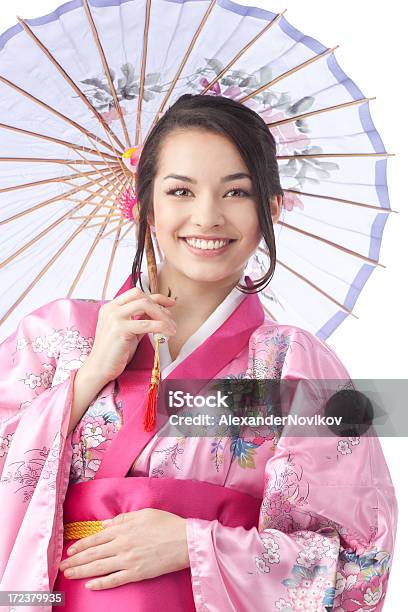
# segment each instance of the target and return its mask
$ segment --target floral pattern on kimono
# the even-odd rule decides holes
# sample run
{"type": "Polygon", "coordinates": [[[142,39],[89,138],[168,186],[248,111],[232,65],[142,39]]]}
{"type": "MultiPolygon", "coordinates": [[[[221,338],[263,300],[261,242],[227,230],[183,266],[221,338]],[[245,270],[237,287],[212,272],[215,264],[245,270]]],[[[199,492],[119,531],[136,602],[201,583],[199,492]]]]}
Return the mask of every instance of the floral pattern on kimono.
{"type": "MultiPolygon", "coordinates": [[[[197,610],[211,612],[281,610],[345,611],[349,610],[380,611],[383,607],[395,539],[397,508],[393,487],[378,438],[290,437],[290,427],[283,435],[257,428],[241,428],[236,436],[206,438],[154,436],[139,455],[132,468],[132,476],[145,475],[156,478],[193,478],[233,488],[262,499],[258,528],[226,527],[216,520],[187,519],[187,535],[193,593],[197,610]]],[[[0,547],[0,584],[2,590],[52,590],[61,556],[63,503],[68,484],[89,480],[98,472],[103,456],[122,424],[122,409],[114,380],[107,385],[92,402],[72,433],[67,435],[75,374],[91,350],[101,301],[61,299],[49,303],[23,318],[15,332],[0,345],[0,366],[3,374],[0,383],[0,490],[3,524],[8,525],[0,547]]],[[[216,376],[220,378],[334,379],[349,380],[349,375],[330,346],[303,329],[266,320],[252,334],[248,345],[216,376]]],[[[295,393],[291,403],[298,414],[309,409],[304,394],[295,393]]],[[[27,612],[37,608],[27,605],[27,612]]]]}
{"type": "MultiPolygon", "coordinates": [[[[97,315],[102,302],[64,299],[58,299],[48,303],[22,318],[15,331],[0,344],[0,446],[2,450],[0,454],[0,500],[5,528],[3,532],[0,549],[0,582],[2,590],[51,590],[58,568],[58,561],[61,557],[63,540],[63,502],[68,483],[68,475],[72,457],[71,434],[67,437],[75,374],[90,352],[95,334],[97,315]]],[[[26,605],[27,612],[37,609],[36,605],[26,605]]]]}

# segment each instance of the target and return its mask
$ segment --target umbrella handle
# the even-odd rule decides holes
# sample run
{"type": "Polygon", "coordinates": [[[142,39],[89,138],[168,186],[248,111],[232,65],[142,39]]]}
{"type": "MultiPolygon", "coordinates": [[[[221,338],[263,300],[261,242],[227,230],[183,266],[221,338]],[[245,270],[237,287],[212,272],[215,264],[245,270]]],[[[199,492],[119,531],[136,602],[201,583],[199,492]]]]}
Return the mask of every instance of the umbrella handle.
{"type": "Polygon", "coordinates": [[[150,228],[150,224],[147,224],[145,240],[145,245],[147,262],[149,281],[151,293],[158,293],[158,289],[157,268],[155,255],[152,240],[150,228]]]}
{"type": "MultiPolygon", "coordinates": [[[[155,334],[155,343],[154,364],[152,372],[151,381],[147,396],[146,406],[144,414],[143,426],[145,431],[152,431],[156,424],[157,412],[157,403],[158,387],[160,382],[161,376],[159,356],[159,343],[165,342],[166,338],[161,334],[155,334]]],[[[147,259],[148,271],[151,293],[158,293],[157,268],[151,235],[150,226],[147,222],[145,242],[146,255],[147,259]]]]}
{"type": "MultiPolygon", "coordinates": [[[[147,262],[150,289],[151,293],[158,293],[159,291],[157,275],[157,268],[155,255],[152,240],[150,228],[150,224],[147,224],[145,240],[145,246],[147,262]]],[[[162,343],[166,341],[166,337],[160,333],[155,335],[159,343],[162,343]]]]}
{"type": "MultiPolygon", "coordinates": [[[[145,249],[147,261],[148,272],[149,282],[151,293],[158,293],[158,289],[157,270],[156,260],[154,251],[149,223],[147,222],[146,226],[145,243],[145,249]]],[[[136,173],[132,176],[133,180],[133,188],[137,194],[137,178],[136,173]]],[[[136,222],[138,225],[140,218],[140,213],[139,208],[140,204],[138,203],[137,208],[136,206],[137,216],[136,222]]]]}

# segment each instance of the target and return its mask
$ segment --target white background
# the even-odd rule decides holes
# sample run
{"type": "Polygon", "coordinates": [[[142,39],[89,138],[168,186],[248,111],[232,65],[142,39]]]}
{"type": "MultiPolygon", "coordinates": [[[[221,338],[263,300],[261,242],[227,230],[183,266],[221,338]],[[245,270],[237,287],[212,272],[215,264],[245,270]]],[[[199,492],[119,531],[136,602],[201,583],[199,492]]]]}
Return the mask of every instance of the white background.
{"type": "MultiPolygon", "coordinates": [[[[405,317],[407,286],[407,256],[408,228],[404,179],[407,175],[408,157],[402,140],[407,138],[407,125],[406,48],[408,11],[403,2],[380,2],[376,0],[343,1],[311,0],[288,0],[283,4],[262,0],[240,0],[240,4],[253,5],[275,12],[287,9],[286,17],[291,24],[328,47],[340,45],[335,55],[340,65],[349,77],[353,79],[366,97],[377,97],[370,104],[373,121],[381,136],[387,151],[397,155],[388,162],[388,180],[390,192],[391,208],[398,210],[400,214],[391,214],[386,224],[379,260],[387,268],[374,270],[356,304],[354,311],[359,320],[348,317],[326,342],[333,347],[353,378],[408,378],[406,351],[408,344],[408,333],[405,317]]],[[[399,503],[399,519],[397,543],[384,612],[399,612],[407,609],[405,587],[403,543],[408,543],[408,531],[405,517],[408,513],[408,498],[404,484],[404,474],[406,439],[382,438],[382,444],[396,489],[399,503]]],[[[15,24],[17,15],[26,18],[38,17],[52,11],[61,3],[56,0],[15,0],[9,3],[0,3],[0,33],[15,24]]]]}

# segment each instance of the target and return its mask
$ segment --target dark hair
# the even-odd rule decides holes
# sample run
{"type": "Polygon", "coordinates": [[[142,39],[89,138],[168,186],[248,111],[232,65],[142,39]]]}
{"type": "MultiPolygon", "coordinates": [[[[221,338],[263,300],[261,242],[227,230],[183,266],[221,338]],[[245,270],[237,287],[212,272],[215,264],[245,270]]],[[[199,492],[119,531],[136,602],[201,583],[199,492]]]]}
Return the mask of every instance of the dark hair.
{"type": "Polygon", "coordinates": [[[270,210],[270,199],[275,195],[283,195],[276,157],[276,145],[274,137],[260,115],[248,107],[230,98],[220,95],[184,94],[169,108],[152,129],[143,146],[138,165],[137,191],[139,202],[139,220],[138,245],[132,269],[132,287],[136,286],[137,274],[142,288],[140,275],[144,251],[148,212],[153,210],[153,185],[156,174],[161,143],[166,135],[176,129],[199,128],[226,136],[233,142],[239,151],[251,175],[257,206],[259,225],[269,253],[270,263],[268,271],[261,279],[255,280],[252,288],[238,284],[237,288],[247,294],[262,290],[270,281],[274,273],[276,262],[275,238],[270,210]]]}

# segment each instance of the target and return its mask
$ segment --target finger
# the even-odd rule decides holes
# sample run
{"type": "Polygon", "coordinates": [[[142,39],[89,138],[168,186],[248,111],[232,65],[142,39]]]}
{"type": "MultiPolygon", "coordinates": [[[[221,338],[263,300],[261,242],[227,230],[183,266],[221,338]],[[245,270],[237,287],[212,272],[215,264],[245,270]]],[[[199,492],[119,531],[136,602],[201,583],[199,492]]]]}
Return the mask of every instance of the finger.
{"type": "Polygon", "coordinates": [[[127,319],[130,317],[135,318],[144,318],[145,313],[153,319],[158,319],[172,323],[173,319],[167,310],[159,304],[157,304],[147,298],[142,298],[127,304],[125,304],[119,307],[118,312],[120,318],[127,319]]]}
{"type": "Polygon", "coordinates": [[[131,512],[122,513],[118,514],[113,517],[112,518],[101,521],[102,526],[105,528],[105,526],[110,526],[119,525],[130,520],[134,520],[137,515],[139,511],[129,511],[131,512]]]}
{"type": "Polygon", "coordinates": [[[112,588],[136,581],[134,574],[131,570],[122,570],[108,576],[87,582],[85,585],[86,588],[97,590],[112,588]]]}
{"type": "Polygon", "coordinates": [[[122,321],[123,328],[126,333],[137,335],[148,333],[159,333],[166,336],[172,336],[176,334],[176,329],[169,322],[165,321],[150,320],[144,319],[138,319],[140,320],[128,321],[122,321]]]}
{"type": "Polygon", "coordinates": [[[82,564],[75,567],[72,567],[64,571],[64,576],[71,579],[75,579],[86,578],[96,576],[102,576],[125,568],[123,557],[116,555],[111,555],[113,556],[106,557],[87,563],[82,564]]]}
{"type": "Polygon", "coordinates": [[[127,303],[130,301],[143,296],[147,294],[141,290],[140,287],[136,286],[124,292],[115,298],[110,302],[114,303],[119,304],[119,305],[127,303]]]}
{"type": "Polygon", "coordinates": [[[107,530],[103,529],[95,534],[94,534],[80,539],[67,549],[67,553],[69,556],[77,553],[90,547],[110,541],[111,538],[107,536],[107,530]]]}
{"type": "Polygon", "coordinates": [[[158,298],[162,301],[166,301],[166,304],[174,304],[175,300],[164,295],[159,293],[155,294],[148,294],[144,292],[139,287],[135,287],[126,291],[112,300],[111,302],[121,305],[133,300],[136,298],[143,296],[147,296],[154,300],[158,298]]]}
{"type": "Polygon", "coordinates": [[[106,543],[90,547],[65,559],[61,562],[59,567],[61,571],[65,571],[66,569],[75,567],[89,563],[96,560],[113,556],[115,554],[114,547],[114,539],[112,536],[111,540],[106,542],[106,543]]]}

